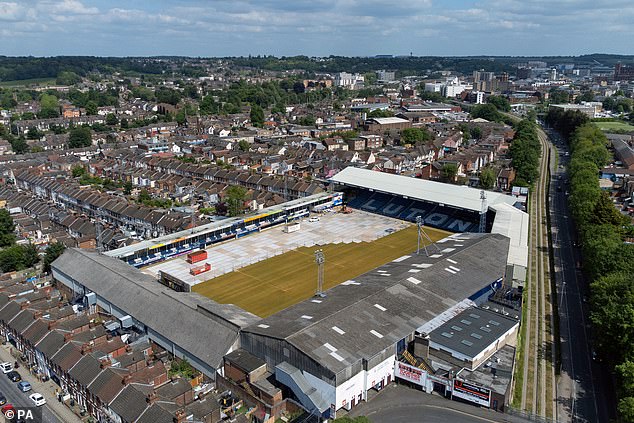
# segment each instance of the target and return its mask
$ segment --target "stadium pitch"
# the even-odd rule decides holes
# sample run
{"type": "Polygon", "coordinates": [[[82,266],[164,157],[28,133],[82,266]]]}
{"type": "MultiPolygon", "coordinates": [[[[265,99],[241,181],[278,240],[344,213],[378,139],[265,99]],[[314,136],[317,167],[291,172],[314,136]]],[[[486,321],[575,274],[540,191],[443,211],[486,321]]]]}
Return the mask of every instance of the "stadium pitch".
{"type": "MultiPolygon", "coordinates": [[[[303,247],[248,266],[196,285],[192,290],[221,303],[231,303],[261,317],[267,317],[294,304],[307,299],[314,295],[317,287],[317,268],[314,262],[314,251],[320,247],[326,256],[324,289],[328,289],[395,259],[416,250],[417,244],[417,228],[412,226],[370,242],[329,244],[325,244],[319,247],[303,247]]],[[[427,227],[424,229],[431,239],[435,241],[446,237],[452,233],[427,227]]]]}

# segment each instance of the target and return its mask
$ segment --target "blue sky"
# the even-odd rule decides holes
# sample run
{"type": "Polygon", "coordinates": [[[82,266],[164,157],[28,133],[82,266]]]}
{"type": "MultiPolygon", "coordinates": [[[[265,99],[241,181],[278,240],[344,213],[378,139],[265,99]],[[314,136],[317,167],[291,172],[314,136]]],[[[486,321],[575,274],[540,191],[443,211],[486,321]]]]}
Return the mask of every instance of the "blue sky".
{"type": "Polygon", "coordinates": [[[0,54],[45,56],[64,55],[132,56],[141,55],[226,56],[269,54],[280,56],[302,54],[318,56],[337,55],[359,56],[383,54],[446,55],[576,55],[596,52],[634,54],[634,0],[626,0],[300,0],[101,0],[0,0],[0,54]]]}

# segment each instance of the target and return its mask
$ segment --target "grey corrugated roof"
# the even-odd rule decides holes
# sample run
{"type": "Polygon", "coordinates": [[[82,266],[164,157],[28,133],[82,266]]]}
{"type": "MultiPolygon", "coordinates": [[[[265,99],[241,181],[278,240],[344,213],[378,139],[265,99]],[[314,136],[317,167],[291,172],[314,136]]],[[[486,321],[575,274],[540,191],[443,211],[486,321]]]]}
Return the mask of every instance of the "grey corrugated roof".
{"type": "Polygon", "coordinates": [[[519,324],[519,320],[497,313],[493,311],[475,307],[471,307],[463,311],[430,333],[430,340],[435,343],[462,354],[468,357],[474,358],[513,327],[519,324]]]}
{"type": "Polygon", "coordinates": [[[506,237],[495,234],[460,234],[447,238],[437,246],[442,250],[437,253],[433,247],[428,247],[430,255],[407,255],[327,291],[325,298],[313,298],[294,305],[243,330],[243,338],[252,333],[286,340],[323,366],[336,373],[363,359],[372,358],[438,316],[458,305],[504,275],[509,241],[506,237]]]}
{"type": "MultiPolygon", "coordinates": [[[[481,208],[480,189],[408,177],[353,167],[347,167],[331,178],[332,182],[358,187],[409,198],[471,210],[479,212],[481,208]]],[[[487,191],[487,204],[492,205],[502,203],[513,204],[517,201],[514,197],[497,192],[487,191]]]]}
{"type": "Polygon", "coordinates": [[[154,278],[115,258],[80,249],[69,248],[52,265],[54,274],[59,272],[76,281],[158,333],[213,368],[218,368],[224,356],[238,338],[237,330],[227,323],[207,317],[192,307],[178,300],[172,292],[166,294],[167,288],[157,282],[154,278]]]}

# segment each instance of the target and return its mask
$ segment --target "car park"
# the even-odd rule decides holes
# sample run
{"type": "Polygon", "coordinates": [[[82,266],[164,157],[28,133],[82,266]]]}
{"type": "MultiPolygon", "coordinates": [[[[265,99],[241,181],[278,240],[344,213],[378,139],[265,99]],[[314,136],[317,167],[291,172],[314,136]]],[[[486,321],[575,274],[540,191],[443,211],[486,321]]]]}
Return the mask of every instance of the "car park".
{"type": "Polygon", "coordinates": [[[23,392],[27,392],[31,390],[32,388],[31,384],[29,382],[25,381],[20,381],[17,385],[19,390],[20,389],[23,392]]]}
{"type": "Polygon", "coordinates": [[[36,407],[39,407],[45,404],[46,404],[46,400],[41,394],[37,393],[34,393],[29,396],[29,397],[36,407]]]}
{"type": "Polygon", "coordinates": [[[8,362],[2,362],[4,363],[0,363],[0,369],[2,372],[2,373],[6,374],[12,371],[14,366],[13,365],[12,363],[8,362]]]}
{"type": "Polygon", "coordinates": [[[7,374],[7,375],[12,382],[18,382],[22,380],[20,374],[16,371],[12,371],[7,374]]]}

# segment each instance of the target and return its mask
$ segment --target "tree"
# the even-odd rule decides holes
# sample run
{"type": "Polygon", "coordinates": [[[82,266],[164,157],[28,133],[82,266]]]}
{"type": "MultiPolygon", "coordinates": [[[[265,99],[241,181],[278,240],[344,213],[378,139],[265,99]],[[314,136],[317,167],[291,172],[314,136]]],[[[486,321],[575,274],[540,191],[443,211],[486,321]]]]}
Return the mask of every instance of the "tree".
{"type": "Polygon", "coordinates": [[[401,137],[401,144],[412,144],[425,143],[429,141],[433,140],[433,135],[425,129],[417,128],[406,128],[401,131],[400,135],[401,137]]]}
{"type": "Polygon", "coordinates": [[[23,269],[31,267],[38,263],[40,259],[37,249],[32,243],[27,245],[14,245],[6,248],[0,252],[0,271],[4,273],[23,269]]]}
{"type": "Polygon", "coordinates": [[[485,189],[492,189],[495,183],[495,173],[492,168],[487,167],[482,170],[479,177],[479,181],[481,186],[485,189]]]}
{"type": "Polygon", "coordinates": [[[620,355],[633,353],[634,333],[631,329],[634,325],[634,279],[631,273],[620,272],[618,273],[611,273],[598,279],[591,284],[591,319],[595,327],[595,332],[599,351],[601,355],[611,362],[618,362],[620,355]]]}
{"type": "Polygon", "coordinates": [[[0,248],[6,247],[15,244],[15,232],[14,234],[15,226],[12,217],[7,209],[2,208],[0,211],[0,248]]]}
{"type": "Polygon", "coordinates": [[[220,112],[220,104],[216,103],[212,95],[206,95],[202,100],[199,105],[199,110],[201,115],[207,115],[216,114],[220,112]]]}
{"type": "Polygon", "coordinates": [[[12,149],[15,154],[23,154],[29,151],[29,146],[26,141],[24,137],[20,137],[14,138],[10,141],[12,149]]]}
{"type": "Polygon", "coordinates": [[[59,106],[58,100],[56,96],[44,93],[40,98],[40,111],[37,116],[40,118],[55,118],[60,115],[59,106]]]}
{"type": "Polygon", "coordinates": [[[492,95],[487,98],[487,102],[494,105],[498,110],[505,112],[510,112],[511,110],[510,102],[506,97],[492,95]]]}
{"type": "Polygon", "coordinates": [[[479,118],[494,122],[503,120],[503,116],[499,112],[495,105],[489,103],[489,104],[477,105],[472,108],[470,113],[473,118],[479,118]]]}
{"type": "Polygon", "coordinates": [[[91,128],[82,126],[74,128],[70,131],[68,145],[70,149],[77,148],[87,147],[92,145],[92,141],[91,128]]]}
{"type": "Polygon", "coordinates": [[[123,193],[126,195],[130,195],[132,191],[133,187],[133,186],[132,182],[128,181],[126,181],[123,185],[123,193]]]}
{"type": "Polygon", "coordinates": [[[245,139],[239,141],[238,146],[241,151],[247,151],[250,149],[250,145],[245,139]]]}
{"type": "Polygon", "coordinates": [[[472,126],[470,129],[470,134],[471,138],[478,140],[480,140],[482,137],[482,129],[478,126],[472,126]]]}
{"type": "Polygon", "coordinates": [[[69,71],[63,71],[57,74],[56,84],[60,85],[64,85],[68,86],[73,85],[78,83],[82,80],[81,79],[75,72],[69,71]]]}
{"type": "Polygon", "coordinates": [[[81,177],[88,174],[86,170],[83,166],[79,165],[72,167],[71,172],[73,177],[81,177]]]}
{"type": "Polygon", "coordinates": [[[88,115],[96,115],[98,111],[98,104],[94,101],[91,101],[87,102],[85,107],[87,116],[88,115]]]}
{"type": "Polygon", "coordinates": [[[455,179],[458,173],[458,168],[457,164],[451,163],[447,163],[442,166],[441,171],[441,175],[444,180],[449,181],[455,181],[455,179]]]}
{"type": "Polygon", "coordinates": [[[629,423],[634,422],[634,396],[629,396],[631,397],[626,397],[619,400],[618,409],[619,414],[623,421],[629,423]]]}
{"type": "Polygon", "coordinates": [[[50,244],[46,250],[46,253],[43,261],[44,265],[43,271],[50,272],[51,268],[50,267],[51,263],[57,259],[63,253],[65,249],[65,245],[59,242],[55,242],[50,244]]]}
{"type": "Polygon", "coordinates": [[[601,225],[606,224],[619,227],[625,225],[629,219],[624,216],[617,210],[608,193],[603,190],[595,204],[594,211],[590,221],[592,224],[601,225]]]}
{"type": "Polygon", "coordinates": [[[555,104],[560,104],[569,103],[570,99],[569,92],[565,91],[555,87],[551,89],[549,93],[549,97],[550,103],[555,104]]]}
{"type": "Polygon", "coordinates": [[[106,117],[106,124],[112,126],[116,125],[118,124],[118,120],[115,114],[111,113],[108,113],[106,117]]]}
{"type": "Polygon", "coordinates": [[[305,87],[302,81],[298,81],[293,84],[293,91],[297,94],[304,93],[305,91],[305,87]]]}
{"type": "Polygon", "coordinates": [[[244,211],[244,203],[246,199],[247,190],[243,187],[239,186],[232,186],[227,189],[226,194],[226,200],[228,212],[229,216],[236,216],[241,215],[244,211]]]}
{"type": "Polygon", "coordinates": [[[250,119],[253,126],[260,127],[262,127],[264,122],[264,112],[262,108],[257,104],[253,104],[251,107],[250,115],[250,119]]]}
{"type": "Polygon", "coordinates": [[[152,200],[152,198],[147,189],[142,189],[139,193],[137,200],[141,203],[145,203],[152,200]]]}

